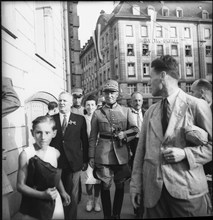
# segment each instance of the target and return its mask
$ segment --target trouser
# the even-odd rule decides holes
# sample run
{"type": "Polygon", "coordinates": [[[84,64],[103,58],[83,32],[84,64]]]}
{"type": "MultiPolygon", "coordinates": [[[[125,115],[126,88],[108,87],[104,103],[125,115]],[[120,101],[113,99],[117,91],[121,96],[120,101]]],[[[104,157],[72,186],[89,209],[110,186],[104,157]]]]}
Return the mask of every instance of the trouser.
{"type": "Polygon", "coordinates": [[[118,165],[110,165],[96,164],[95,167],[94,171],[94,175],[97,179],[101,180],[101,199],[103,208],[104,218],[110,218],[112,214],[115,216],[120,216],[122,206],[123,202],[124,192],[124,184],[125,180],[129,178],[131,174],[128,164],[118,165]],[[115,186],[115,194],[113,204],[113,211],[111,214],[111,205],[110,190],[112,182],[112,180],[114,180],[115,186]]]}
{"type": "Polygon", "coordinates": [[[70,196],[71,200],[71,202],[68,206],[64,206],[64,208],[65,220],[76,219],[77,219],[77,208],[79,200],[79,187],[80,175],[81,171],[73,172],[67,169],[63,169],[62,172],[62,180],[64,187],[66,191],[70,196]]]}
{"type": "Polygon", "coordinates": [[[209,195],[210,194],[206,194],[200,197],[188,200],[178,199],[171,196],[167,190],[165,186],[163,186],[161,196],[157,204],[152,208],[145,208],[143,218],[166,218],[187,217],[209,216],[208,209],[210,200],[209,195]]]}
{"type": "Polygon", "coordinates": [[[105,219],[109,219],[112,215],[115,216],[120,216],[122,206],[123,202],[124,194],[124,183],[122,183],[118,185],[115,184],[116,190],[115,188],[115,192],[113,204],[113,211],[111,211],[111,204],[110,189],[105,189],[102,185],[101,190],[101,198],[103,210],[104,216],[105,219]]]}

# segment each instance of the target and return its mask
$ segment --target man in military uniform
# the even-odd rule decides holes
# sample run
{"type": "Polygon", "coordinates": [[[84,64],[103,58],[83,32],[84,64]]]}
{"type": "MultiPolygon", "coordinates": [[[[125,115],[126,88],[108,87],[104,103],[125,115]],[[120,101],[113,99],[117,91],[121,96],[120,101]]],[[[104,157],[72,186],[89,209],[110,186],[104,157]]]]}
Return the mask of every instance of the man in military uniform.
{"type": "Polygon", "coordinates": [[[130,178],[131,174],[128,164],[129,158],[129,151],[127,145],[127,143],[133,139],[139,130],[134,120],[133,120],[130,108],[122,106],[117,103],[117,99],[119,94],[118,83],[113,80],[108,80],[103,89],[106,104],[101,108],[94,112],[91,123],[91,131],[89,141],[89,155],[91,167],[94,167],[94,176],[101,180],[101,198],[103,209],[105,219],[111,218],[120,219],[120,215],[124,196],[124,183],[126,179],[130,178]],[[110,189],[113,178],[116,187],[113,205],[113,210],[111,214],[111,206],[110,189]]]}
{"type": "Polygon", "coordinates": [[[76,114],[81,115],[83,116],[84,114],[84,107],[82,105],[83,94],[83,90],[80,88],[75,88],[71,91],[73,98],[73,106],[71,107],[71,111],[76,114]]]}

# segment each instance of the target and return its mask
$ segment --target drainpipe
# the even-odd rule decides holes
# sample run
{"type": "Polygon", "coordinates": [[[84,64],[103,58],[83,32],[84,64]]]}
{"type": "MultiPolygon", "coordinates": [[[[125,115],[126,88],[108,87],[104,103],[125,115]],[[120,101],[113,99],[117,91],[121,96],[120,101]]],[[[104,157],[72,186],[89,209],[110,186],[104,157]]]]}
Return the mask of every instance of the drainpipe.
{"type": "Polygon", "coordinates": [[[67,87],[67,91],[71,93],[71,78],[70,63],[71,65],[70,59],[70,55],[69,50],[70,52],[69,41],[69,27],[70,29],[68,21],[69,20],[69,16],[68,5],[70,3],[65,1],[63,4],[64,4],[64,10],[63,17],[64,15],[63,21],[64,19],[65,36],[65,51],[66,55],[65,53],[66,59],[65,58],[66,66],[66,77],[67,87]]]}

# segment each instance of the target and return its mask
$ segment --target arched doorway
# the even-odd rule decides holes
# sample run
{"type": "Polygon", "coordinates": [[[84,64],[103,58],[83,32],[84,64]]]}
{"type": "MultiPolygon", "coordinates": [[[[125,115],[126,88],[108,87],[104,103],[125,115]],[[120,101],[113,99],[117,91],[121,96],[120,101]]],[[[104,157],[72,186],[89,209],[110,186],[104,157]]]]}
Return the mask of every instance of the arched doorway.
{"type": "Polygon", "coordinates": [[[29,97],[25,102],[25,111],[27,127],[27,143],[28,145],[34,143],[34,140],[31,134],[32,125],[32,121],[37,117],[42,115],[46,115],[46,114],[48,110],[48,104],[50,101],[54,101],[58,102],[58,101],[55,96],[47,92],[41,91],[40,91],[29,97]]]}

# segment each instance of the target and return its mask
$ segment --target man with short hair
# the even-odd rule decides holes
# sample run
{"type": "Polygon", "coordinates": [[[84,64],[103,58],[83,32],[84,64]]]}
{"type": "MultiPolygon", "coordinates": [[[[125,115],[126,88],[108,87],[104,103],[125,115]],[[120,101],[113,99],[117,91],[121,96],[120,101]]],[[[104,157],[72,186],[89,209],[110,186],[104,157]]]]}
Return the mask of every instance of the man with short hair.
{"type": "Polygon", "coordinates": [[[193,83],[191,87],[192,95],[198,98],[201,98],[207,101],[207,102],[210,106],[212,110],[212,85],[208,80],[204,79],[199,79],[197,80],[193,83]]]}
{"type": "Polygon", "coordinates": [[[203,166],[212,159],[212,118],[211,109],[205,101],[187,94],[179,88],[178,83],[179,78],[178,63],[171,55],[166,55],[154,60],[151,64],[151,87],[153,96],[162,96],[163,99],[152,105],[148,109],[145,114],[134,161],[130,187],[131,200],[134,207],[138,207],[142,196],[144,201],[144,213],[143,218],[173,218],[178,217],[205,216],[209,215],[208,208],[211,206],[210,201],[207,182],[204,171],[203,166]],[[207,135],[208,143],[204,145],[195,145],[186,139],[185,131],[188,126],[196,126],[204,130],[207,135]]]}
{"type": "Polygon", "coordinates": [[[133,119],[129,108],[122,106],[117,103],[117,99],[119,94],[118,82],[114,80],[108,80],[103,88],[104,95],[106,104],[102,107],[93,113],[91,124],[91,129],[89,141],[89,155],[91,167],[94,167],[94,176],[100,180],[101,180],[101,196],[104,218],[109,219],[113,218],[116,219],[120,219],[120,215],[124,196],[124,182],[132,175],[128,165],[129,157],[129,153],[127,143],[134,138],[138,131],[137,126],[133,119]],[[113,204],[113,209],[111,212],[111,203],[110,190],[113,179],[115,184],[115,192],[113,204]]]}
{"type": "Polygon", "coordinates": [[[59,96],[59,113],[53,116],[56,123],[56,127],[57,131],[56,137],[51,140],[50,146],[57,148],[60,152],[59,162],[58,167],[62,169],[62,181],[64,185],[66,192],[70,195],[71,201],[70,206],[64,206],[65,220],[77,219],[77,208],[79,197],[79,185],[81,170],[85,171],[87,169],[88,161],[88,139],[86,121],[84,117],[80,115],[75,114],[71,112],[71,107],[73,103],[73,98],[71,94],[67,92],[62,92],[59,96]]]}
{"type": "Polygon", "coordinates": [[[52,101],[48,103],[48,110],[47,115],[51,115],[50,116],[58,113],[58,103],[54,101],[52,101]]]}
{"type": "MultiPolygon", "coordinates": [[[[198,98],[204,99],[209,105],[212,111],[212,85],[208,80],[204,79],[198,79],[193,83],[191,87],[192,93],[192,95],[198,98]]],[[[204,170],[207,177],[207,179],[209,191],[211,197],[211,201],[213,204],[213,200],[212,183],[212,166],[213,168],[212,159],[211,161],[204,165],[204,170]]]]}

